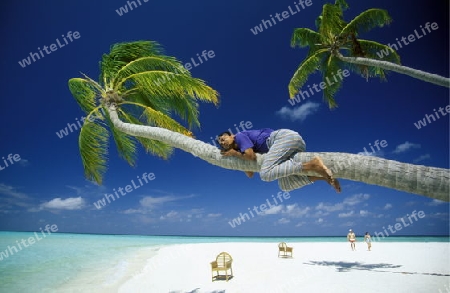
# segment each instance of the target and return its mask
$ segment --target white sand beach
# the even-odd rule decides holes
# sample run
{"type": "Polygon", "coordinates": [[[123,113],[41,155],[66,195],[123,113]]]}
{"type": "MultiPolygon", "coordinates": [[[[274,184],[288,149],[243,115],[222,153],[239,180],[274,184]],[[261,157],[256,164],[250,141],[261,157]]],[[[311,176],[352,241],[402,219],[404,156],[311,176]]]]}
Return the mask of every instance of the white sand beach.
{"type": "Polygon", "coordinates": [[[309,292],[394,292],[398,293],[403,292],[450,292],[450,272],[449,243],[433,242],[429,243],[395,242],[373,243],[372,251],[367,251],[366,243],[358,242],[356,251],[352,251],[349,244],[345,242],[322,242],[318,243],[308,242],[286,243],[294,248],[293,258],[278,258],[278,243],[228,243],[182,244],[162,247],[155,256],[148,259],[144,268],[134,272],[130,279],[119,287],[117,292],[126,293],[148,292],[157,293],[268,293],[284,292],[288,293],[309,292]],[[233,278],[227,282],[223,280],[212,281],[210,264],[221,251],[227,251],[233,258],[233,278]]]}

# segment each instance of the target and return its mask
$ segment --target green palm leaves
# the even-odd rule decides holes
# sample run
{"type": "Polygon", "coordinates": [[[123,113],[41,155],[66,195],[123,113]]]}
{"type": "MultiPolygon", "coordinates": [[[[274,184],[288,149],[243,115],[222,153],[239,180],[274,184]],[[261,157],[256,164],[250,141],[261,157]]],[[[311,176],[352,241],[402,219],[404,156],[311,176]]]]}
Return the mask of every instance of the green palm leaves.
{"type": "Polygon", "coordinates": [[[145,138],[133,137],[117,130],[109,118],[108,107],[114,107],[122,121],[134,124],[161,127],[187,135],[192,136],[191,128],[201,126],[198,117],[198,101],[218,103],[218,93],[203,81],[192,77],[189,71],[185,69],[179,61],[172,57],[163,55],[159,43],[147,41],[113,44],[109,53],[103,55],[100,64],[100,72],[99,83],[87,77],[70,79],[68,83],[70,91],[81,108],[87,115],[79,136],[79,147],[86,178],[101,184],[103,176],[107,169],[107,164],[109,140],[112,136],[120,156],[132,166],[136,164],[137,145],[143,146],[146,151],[161,158],[167,159],[173,151],[172,147],[162,142],[145,138]],[[173,114],[186,122],[186,126],[172,118],[173,114]]]}
{"type": "MultiPolygon", "coordinates": [[[[321,72],[324,81],[329,80],[336,74],[339,69],[346,68],[366,78],[373,77],[378,77],[385,80],[385,74],[384,70],[378,67],[371,67],[343,62],[339,57],[343,56],[356,57],[363,57],[392,62],[400,65],[400,59],[397,53],[389,47],[372,41],[358,39],[360,33],[368,31],[376,27],[382,27],[392,21],[387,11],[380,9],[370,9],[363,12],[347,23],[343,18],[343,11],[349,7],[344,0],[336,0],[334,4],[324,4],[321,15],[316,19],[317,32],[307,28],[298,28],[294,30],[291,40],[291,47],[309,47],[309,51],[307,56],[297,69],[292,78],[288,86],[290,97],[294,97],[306,82],[309,76],[317,71],[321,72]],[[382,50],[387,50],[391,53],[380,58],[376,53],[382,50]]],[[[343,79],[335,79],[331,85],[329,82],[323,90],[323,95],[330,108],[338,107],[334,97],[338,90],[342,87],[343,79]]]]}

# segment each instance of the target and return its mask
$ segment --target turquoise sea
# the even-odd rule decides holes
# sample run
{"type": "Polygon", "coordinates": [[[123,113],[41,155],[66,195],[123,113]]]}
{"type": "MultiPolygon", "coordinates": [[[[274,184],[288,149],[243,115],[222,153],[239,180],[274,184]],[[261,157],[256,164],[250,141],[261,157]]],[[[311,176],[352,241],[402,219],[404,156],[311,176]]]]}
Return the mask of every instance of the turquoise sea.
{"type": "MultiPolygon", "coordinates": [[[[75,234],[63,233],[53,233],[44,238],[41,234],[32,232],[0,232],[0,273],[1,277],[0,292],[58,292],[54,290],[80,274],[88,272],[94,275],[106,270],[113,273],[110,278],[118,278],[129,265],[128,261],[130,255],[139,250],[144,249],[157,251],[159,247],[165,245],[191,243],[242,242],[279,242],[283,241],[294,242],[346,242],[345,237],[215,237],[193,236],[153,236],[119,235],[75,234]],[[33,244],[27,241],[30,237],[35,239],[33,244]]],[[[390,237],[380,238],[380,242],[449,242],[449,236],[392,236],[390,237]]]]}

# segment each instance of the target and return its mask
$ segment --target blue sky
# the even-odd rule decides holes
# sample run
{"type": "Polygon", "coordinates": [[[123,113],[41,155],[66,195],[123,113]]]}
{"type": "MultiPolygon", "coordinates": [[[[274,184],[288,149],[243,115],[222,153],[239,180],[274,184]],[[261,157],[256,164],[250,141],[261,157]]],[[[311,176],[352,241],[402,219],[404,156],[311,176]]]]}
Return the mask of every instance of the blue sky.
{"type": "MultiPolygon", "coordinates": [[[[77,141],[79,131],[75,130],[60,139],[56,133],[81,119],[84,115],[69,92],[66,82],[73,77],[80,77],[80,71],[97,80],[99,59],[116,42],[143,40],[158,41],[167,53],[185,63],[205,50],[214,52],[214,57],[191,69],[192,75],[204,80],[220,93],[221,105],[200,104],[201,128],[193,131],[198,139],[208,142],[219,133],[240,124],[258,128],[288,128],[298,131],[305,139],[308,151],[360,153],[378,141],[385,140],[384,147],[374,155],[403,162],[449,168],[449,114],[418,129],[413,123],[449,105],[448,89],[394,73],[389,74],[387,83],[376,79],[366,80],[352,73],[345,78],[343,87],[336,96],[338,108],[330,111],[319,92],[293,106],[288,101],[288,82],[308,50],[290,48],[290,37],[295,27],[313,27],[325,1],[312,1],[309,6],[255,35],[251,30],[272,15],[294,8],[294,1],[177,1],[168,3],[150,0],[120,16],[116,10],[128,3],[122,0],[100,1],[27,1],[5,3],[1,12],[3,40],[1,66],[3,95],[0,101],[1,116],[0,175],[0,230],[35,231],[46,224],[57,224],[59,232],[166,235],[298,236],[345,235],[350,227],[360,234],[366,231],[373,233],[401,222],[401,218],[422,210],[425,216],[398,231],[395,235],[440,235],[449,233],[449,204],[421,196],[347,180],[340,181],[344,192],[337,195],[329,185],[320,182],[289,193],[281,203],[272,201],[280,191],[276,182],[262,182],[257,175],[250,180],[242,172],[223,169],[209,164],[177,149],[168,161],[152,157],[140,150],[137,168],[132,168],[119,158],[115,147],[111,144],[109,167],[101,187],[84,179],[77,141]],[[137,187],[99,210],[93,204],[106,195],[132,184],[132,179],[137,187]],[[62,45],[24,68],[19,63],[31,53],[56,42],[57,37],[62,45]],[[251,216],[248,209],[264,204],[268,200],[274,206],[264,214],[251,216]],[[232,228],[229,222],[247,212],[250,219],[232,228]],[[10,154],[18,155],[7,168],[3,160],[10,154]],[[78,38],[62,39],[69,31],[79,33],[78,38]],[[141,181],[144,173],[153,173],[153,180],[141,181]]],[[[361,37],[387,44],[412,34],[427,22],[436,22],[439,28],[398,49],[403,65],[449,77],[448,2],[442,0],[430,7],[422,1],[409,1],[407,7],[394,1],[382,0],[364,1],[348,0],[350,6],[345,19],[351,19],[365,9],[376,7],[388,10],[394,21],[390,26],[364,33],[361,37]]],[[[321,81],[318,73],[307,81],[310,86],[321,81]]]]}

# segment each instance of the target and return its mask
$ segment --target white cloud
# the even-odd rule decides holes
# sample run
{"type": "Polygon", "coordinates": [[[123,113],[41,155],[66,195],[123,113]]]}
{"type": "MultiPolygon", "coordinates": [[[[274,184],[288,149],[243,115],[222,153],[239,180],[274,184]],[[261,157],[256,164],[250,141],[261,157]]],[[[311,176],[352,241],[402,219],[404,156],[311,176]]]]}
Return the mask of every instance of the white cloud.
{"type": "Polygon", "coordinates": [[[339,226],[346,227],[351,227],[355,225],[355,222],[353,221],[350,221],[343,223],[339,226]]]}
{"type": "Polygon", "coordinates": [[[365,217],[369,215],[370,213],[366,210],[360,210],[360,216],[365,217]]]}
{"type": "Polygon", "coordinates": [[[449,221],[449,213],[430,213],[432,214],[427,214],[426,217],[439,219],[443,220],[447,222],[449,221]]]}
{"type": "Polygon", "coordinates": [[[313,114],[317,111],[320,106],[320,103],[306,102],[300,106],[295,108],[282,107],[281,109],[276,112],[276,115],[283,117],[281,118],[286,118],[291,121],[299,121],[301,122],[305,120],[308,116],[313,114]]]}
{"type": "Polygon", "coordinates": [[[303,221],[301,222],[299,222],[296,226],[296,227],[300,227],[304,225],[305,224],[307,223],[303,221]]]}
{"type": "Polygon", "coordinates": [[[316,224],[317,222],[319,224],[324,222],[324,219],[322,218],[320,218],[316,220],[316,224]]]}
{"type": "Polygon", "coordinates": [[[1,194],[18,199],[29,199],[29,198],[26,194],[16,191],[17,190],[13,187],[8,185],[2,184],[0,184],[0,194],[1,194]]]}
{"type": "Polygon", "coordinates": [[[128,209],[123,211],[120,213],[127,214],[144,214],[145,212],[144,210],[140,209],[128,209]]]}
{"type": "Polygon", "coordinates": [[[290,220],[285,218],[282,218],[278,220],[277,223],[278,224],[285,224],[290,223],[290,220]]]}
{"type": "Polygon", "coordinates": [[[287,205],[285,210],[282,212],[287,214],[291,217],[302,217],[307,215],[311,208],[309,207],[300,208],[297,203],[292,205],[287,205]]]}
{"type": "Polygon", "coordinates": [[[422,155],[412,161],[415,163],[417,163],[431,158],[430,154],[424,154],[426,155],[422,155]]]}
{"type": "Polygon", "coordinates": [[[50,209],[71,210],[78,210],[84,207],[85,203],[84,199],[80,197],[75,197],[77,198],[69,198],[63,199],[59,198],[55,198],[47,202],[43,203],[40,205],[41,209],[50,209]]]}
{"type": "Polygon", "coordinates": [[[343,218],[350,217],[354,215],[354,211],[353,210],[347,213],[339,213],[338,216],[339,218],[343,218]]]}
{"type": "Polygon", "coordinates": [[[353,210],[355,206],[359,205],[364,206],[368,206],[368,203],[364,203],[370,198],[370,194],[357,194],[347,197],[341,202],[332,204],[328,203],[320,202],[314,209],[318,211],[312,216],[322,218],[322,219],[330,213],[340,211],[337,218],[348,218],[354,216],[367,216],[369,213],[363,210],[362,212],[358,213],[353,210]]]}
{"type": "Polygon", "coordinates": [[[184,199],[195,197],[195,195],[191,195],[187,196],[163,196],[159,197],[147,196],[142,198],[139,202],[142,208],[146,209],[147,210],[151,210],[159,208],[163,205],[167,203],[184,199]]]}
{"type": "Polygon", "coordinates": [[[207,215],[207,217],[212,218],[220,217],[222,214],[220,213],[211,213],[207,215]]]}
{"type": "Polygon", "coordinates": [[[325,212],[321,210],[318,211],[312,216],[317,217],[321,217],[326,216],[330,214],[329,212],[325,212]]]}
{"type": "Polygon", "coordinates": [[[171,210],[173,211],[168,212],[167,214],[160,217],[161,220],[170,219],[179,218],[179,213],[175,211],[171,210]]]}
{"type": "Polygon", "coordinates": [[[275,205],[277,206],[272,206],[272,207],[268,209],[263,212],[262,211],[262,215],[269,215],[281,213],[283,209],[284,205],[275,205]]]}
{"type": "Polygon", "coordinates": [[[406,141],[406,142],[397,146],[393,153],[396,154],[402,153],[408,151],[409,149],[416,148],[420,148],[421,146],[420,144],[416,144],[406,141]]]}
{"type": "Polygon", "coordinates": [[[388,203],[383,207],[384,210],[388,210],[392,208],[393,207],[392,204],[388,203]]]}
{"type": "Polygon", "coordinates": [[[177,200],[177,198],[173,196],[154,197],[150,196],[146,196],[140,200],[140,205],[143,207],[150,209],[152,209],[156,207],[165,203],[177,200]]]}
{"type": "Polygon", "coordinates": [[[447,202],[436,199],[433,199],[432,201],[427,204],[430,206],[436,206],[444,204],[448,204],[447,202]]]}
{"type": "Polygon", "coordinates": [[[370,195],[368,194],[355,194],[355,195],[348,197],[344,199],[343,204],[351,206],[353,206],[362,202],[369,199],[370,197],[370,195]]]}
{"type": "Polygon", "coordinates": [[[165,216],[170,217],[174,217],[178,215],[178,212],[174,211],[171,211],[165,216]]]}
{"type": "Polygon", "coordinates": [[[26,159],[20,158],[22,159],[18,162],[21,166],[25,167],[30,165],[29,161],[26,159]]]}
{"type": "Polygon", "coordinates": [[[329,212],[331,212],[343,210],[344,206],[344,204],[343,203],[339,203],[332,205],[333,204],[328,204],[321,202],[314,208],[317,210],[323,210],[329,212]]]}

